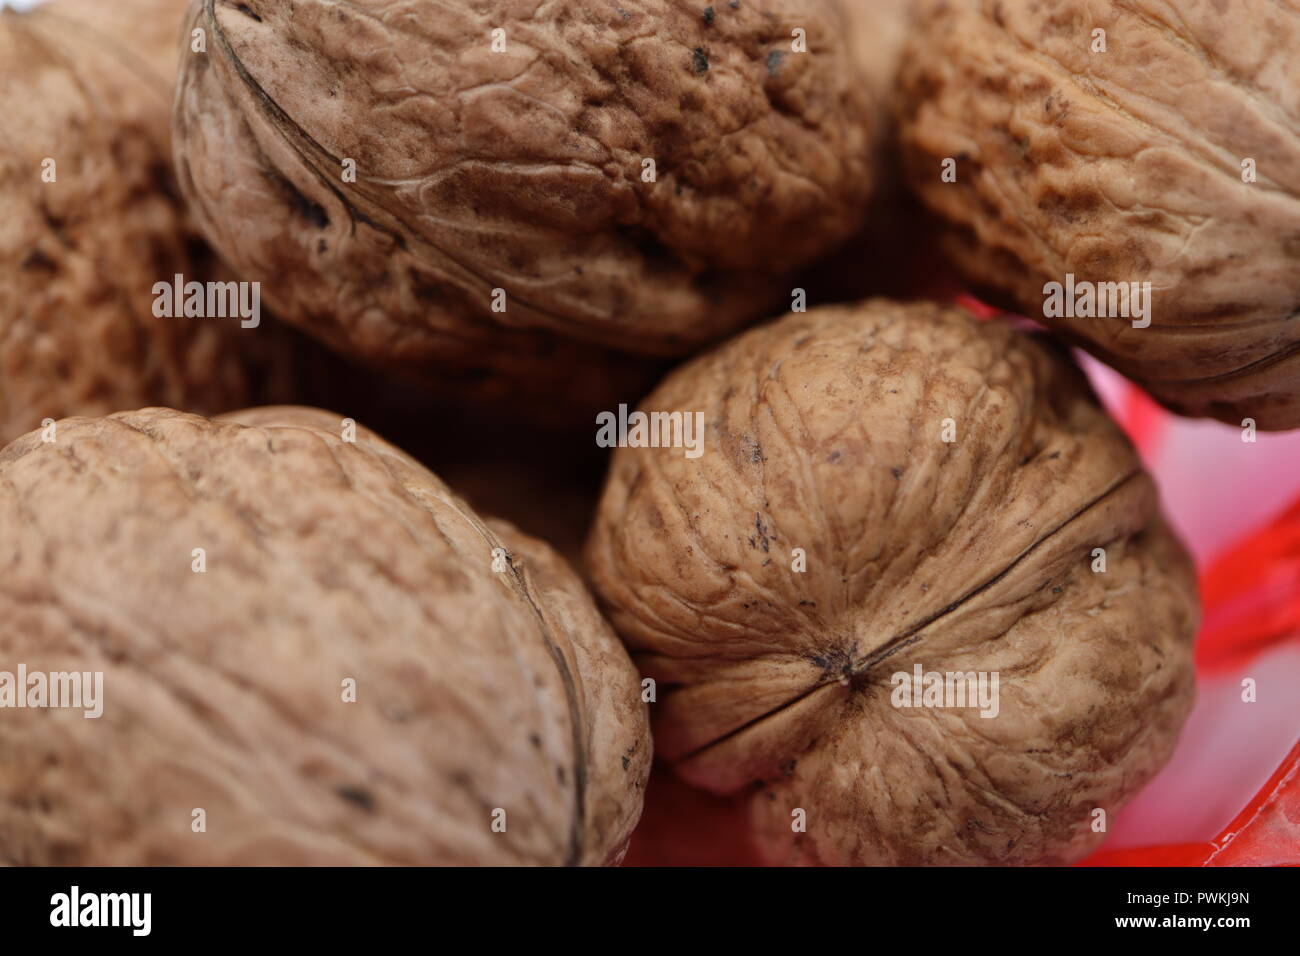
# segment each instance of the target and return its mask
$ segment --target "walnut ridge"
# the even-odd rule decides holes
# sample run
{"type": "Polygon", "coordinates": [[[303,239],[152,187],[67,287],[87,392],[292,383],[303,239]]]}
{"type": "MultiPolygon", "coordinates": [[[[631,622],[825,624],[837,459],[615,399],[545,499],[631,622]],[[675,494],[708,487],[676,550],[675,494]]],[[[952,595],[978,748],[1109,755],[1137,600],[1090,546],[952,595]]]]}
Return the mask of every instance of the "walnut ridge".
{"type": "Polygon", "coordinates": [[[0,451],[0,645],[32,670],[104,671],[103,718],[85,720],[79,712],[8,710],[0,724],[0,862],[14,864],[599,864],[617,861],[638,816],[651,753],[646,715],[633,665],[574,574],[546,545],[478,516],[417,462],[362,428],[354,444],[340,439],[341,418],[319,410],[263,407],[212,420],[159,408],[60,422],[57,443],[29,433],[0,451]],[[192,808],[207,811],[207,833],[190,832],[192,808]],[[341,702],[341,681],[356,680],[356,703],[341,702]],[[508,549],[509,567],[492,570],[493,548],[508,549]],[[494,808],[506,810],[506,831],[490,831],[494,808]],[[192,571],[194,548],[205,548],[206,571],[192,571]]]}
{"type": "Polygon", "coordinates": [[[750,793],[752,836],[771,863],[884,864],[1065,863],[1082,857],[1105,836],[1091,831],[1093,809],[1117,810],[1167,759],[1193,698],[1191,642],[1198,618],[1191,562],[1160,516],[1155,489],[1127,441],[1096,404],[1080,372],[1052,348],[998,324],[982,325],[953,310],[875,300],[860,306],[820,308],[752,330],[685,365],[642,402],[644,410],[703,410],[707,424],[706,453],[694,462],[668,448],[618,448],[587,549],[590,580],[644,673],[660,682],[660,699],[653,707],[657,753],[690,782],[719,793],[750,793]],[[998,672],[1001,711],[991,720],[968,710],[891,707],[891,675],[917,666],[937,672],[998,672]],[[790,829],[796,808],[807,812],[807,833],[790,829]],[[806,571],[794,571],[794,548],[806,551],[806,571]],[[1096,548],[1106,551],[1106,571],[1092,570],[1096,548]],[[955,423],[955,441],[941,440],[945,418],[955,423]]]}

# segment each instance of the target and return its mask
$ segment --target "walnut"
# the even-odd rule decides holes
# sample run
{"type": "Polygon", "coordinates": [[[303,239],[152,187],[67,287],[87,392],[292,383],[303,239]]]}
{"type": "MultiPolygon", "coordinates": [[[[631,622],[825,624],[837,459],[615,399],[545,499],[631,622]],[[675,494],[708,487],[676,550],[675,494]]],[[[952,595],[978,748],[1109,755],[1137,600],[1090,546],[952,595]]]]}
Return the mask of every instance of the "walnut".
{"type": "Polygon", "coordinates": [[[509,5],[368,0],[352,3],[194,0],[190,24],[207,38],[206,52],[184,56],[174,123],[181,183],[209,240],[245,275],[263,281],[276,311],[341,349],[392,370],[435,376],[444,368],[510,362],[513,383],[540,366],[564,367],[570,382],[602,359],[587,343],[644,355],[679,355],[760,316],[790,296],[789,275],[853,231],[873,183],[873,103],[850,58],[838,2],[778,0],[684,4],[659,0],[526,2],[509,5]]]}
{"type": "Polygon", "coordinates": [[[264,407],[212,420],[161,408],[61,421],[53,443],[32,432],[0,450],[0,645],[30,672],[103,672],[102,717],[86,720],[79,711],[10,709],[0,721],[0,864],[595,864],[617,861],[638,816],[651,756],[637,673],[575,574],[542,543],[476,515],[431,472],[363,428],[348,442],[343,420],[319,410],[264,407]],[[346,681],[355,681],[355,702],[345,702],[346,681]],[[193,831],[200,809],[207,832],[193,831]]]}
{"type": "Polygon", "coordinates": [[[1300,148],[1300,62],[1300,18],[1293,6],[1261,0],[1227,4],[1214,0],[1017,3],[994,0],[927,0],[902,70],[902,135],[911,180],[924,200],[947,224],[948,250],[974,281],[1071,337],[1179,412],[1278,429],[1300,426],[1300,148]],[[1121,286],[1097,289],[1102,283],[1148,283],[1151,296],[1146,316],[1123,307],[1121,286]],[[1064,304],[1049,283],[1075,284],[1079,315],[1044,315],[1064,304]],[[940,170],[948,159],[956,181],[944,181],[940,170]],[[1104,309],[1085,298],[1106,292],[1104,309]]]}
{"type": "Polygon", "coordinates": [[[587,548],[590,577],[616,628],[659,689],[653,713],[657,751],[686,781],[720,794],[748,793],[752,835],[767,862],[846,864],[1015,864],[1068,862],[1084,855],[1105,836],[1093,824],[1122,806],[1168,758],[1193,698],[1191,644],[1198,616],[1191,561],[1159,514],[1156,489],[1127,440],[1098,407],[1080,372],[1059,352],[1000,323],[980,324],[953,309],[877,301],[792,315],[739,337],[677,370],[641,406],[646,411],[698,413],[706,427],[703,454],[693,458],[672,447],[618,447],[587,548]],[[913,708],[895,696],[920,667],[922,675],[971,674],[996,691],[996,707],[975,709],[946,696],[913,708]]]}
{"type": "Polygon", "coordinates": [[[211,413],[247,405],[254,372],[242,356],[256,333],[220,320],[155,318],[153,286],[178,274],[201,281],[208,262],[189,234],[170,173],[169,122],[177,37],[184,11],[182,0],[58,0],[26,14],[0,11],[0,112],[8,134],[0,159],[0,427],[0,445],[43,422],[73,414],[95,415],[157,402],[211,413]]]}

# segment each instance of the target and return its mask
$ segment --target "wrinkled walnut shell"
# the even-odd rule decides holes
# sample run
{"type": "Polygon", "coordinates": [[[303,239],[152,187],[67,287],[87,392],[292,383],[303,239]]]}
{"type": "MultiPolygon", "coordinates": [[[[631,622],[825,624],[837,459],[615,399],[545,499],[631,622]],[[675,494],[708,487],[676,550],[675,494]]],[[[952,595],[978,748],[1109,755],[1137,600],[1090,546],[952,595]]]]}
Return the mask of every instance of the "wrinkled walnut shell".
{"type": "Polygon", "coordinates": [[[207,53],[184,55],[175,120],[180,181],[208,238],[244,275],[261,281],[277,312],[343,350],[390,369],[420,374],[469,365],[497,375],[493,362],[507,363],[514,379],[560,365],[570,381],[601,354],[577,341],[644,355],[680,355],[763,314],[790,294],[787,276],[853,231],[873,183],[873,105],[848,52],[842,12],[835,1],[750,0],[707,6],[648,0],[603,5],[577,0],[507,6],[434,3],[194,0],[191,21],[208,39],[207,53]],[[792,52],[794,29],[806,30],[807,53],[792,52]],[[656,162],[654,182],[642,181],[647,158],[656,162]],[[355,183],[346,180],[345,161],[355,160],[355,183]],[[491,51],[496,28],[506,49],[491,51]]]}
{"type": "Polygon", "coordinates": [[[1300,15],[1294,6],[1263,0],[1178,0],[1019,3],[994,0],[928,0],[902,70],[902,135],[910,178],[921,197],[949,225],[948,250],[975,282],[1067,334],[1179,412],[1237,423],[1252,416],[1263,429],[1300,427],[1300,60],[1300,15]],[[1154,299],[1148,328],[1134,328],[1130,317],[1044,318],[1044,286],[1069,275],[1086,282],[1150,282],[1154,299]],[[955,183],[940,180],[943,160],[955,158],[955,183]],[[1258,182],[1244,182],[1243,161],[1255,162],[1258,182]],[[1095,30],[1104,30],[1105,52],[1093,52],[1095,30]]]}
{"type": "Polygon", "coordinates": [[[673,373],[642,405],[644,410],[703,412],[704,454],[692,460],[678,448],[618,448],[587,550],[591,580],[643,672],[658,681],[659,701],[652,705],[658,754],[690,782],[720,794],[749,792],[753,836],[768,862],[846,864],[1025,864],[1075,861],[1097,845],[1093,810],[1118,810],[1167,760],[1193,699],[1191,644],[1198,616],[1191,562],[1159,514],[1156,491],[1128,442],[1098,406],[1080,372],[1056,351],[1001,324],[980,324],[953,309],[879,301],[813,310],[746,333],[673,373]],[[973,709],[895,708],[890,678],[919,664],[925,672],[998,672],[1000,712],[986,719],[973,709]],[[795,811],[806,811],[806,833],[791,831],[795,811]],[[1097,547],[1105,550],[1105,573],[1093,571],[1097,547]],[[807,570],[795,571],[794,549],[804,549],[807,570]],[[951,418],[955,441],[941,440],[951,418]]]}
{"type": "Polygon", "coordinates": [[[651,754],[637,674],[576,576],[548,547],[503,524],[483,521],[417,462],[362,428],[354,444],[339,439],[343,419],[318,410],[263,407],[212,420],[160,408],[60,423],[52,444],[31,433],[0,450],[0,646],[31,671],[104,671],[104,713],[98,720],[67,710],[6,710],[0,724],[0,862],[17,864],[596,864],[617,861],[638,816],[651,754]],[[494,548],[510,550],[506,571],[492,570],[494,548]],[[207,831],[190,830],[194,808],[206,811],[207,831]],[[192,571],[194,548],[205,548],[206,571],[192,571]],[[494,809],[505,809],[506,832],[492,832],[494,809]],[[347,678],[356,681],[355,703],[340,699],[347,678]]]}
{"type": "Polygon", "coordinates": [[[0,445],[50,419],[74,415],[95,415],[150,404],[167,404],[209,413],[247,405],[253,383],[240,351],[257,333],[229,321],[154,317],[153,285],[178,273],[195,280],[206,263],[188,236],[184,213],[172,183],[169,124],[177,36],[185,6],[181,0],[116,0],[112,3],[65,0],[24,13],[0,11],[0,127],[6,144],[0,152],[0,381],[0,445]],[[55,160],[56,182],[42,181],[44,159],[55,160]]]}

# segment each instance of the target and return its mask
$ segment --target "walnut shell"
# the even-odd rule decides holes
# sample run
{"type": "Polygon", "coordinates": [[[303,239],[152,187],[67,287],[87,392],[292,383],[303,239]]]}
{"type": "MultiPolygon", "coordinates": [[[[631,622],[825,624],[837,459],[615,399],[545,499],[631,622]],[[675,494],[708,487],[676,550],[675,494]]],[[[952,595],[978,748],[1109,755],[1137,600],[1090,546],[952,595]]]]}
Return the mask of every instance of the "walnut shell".
{"type": "Polygon", "coordinates": [[[157,402],[212,413],[248,403],[251,381],[238,344],[256,333],[222,321],[154,317],[153,285],[179,274],[194,280],[206,264],[193,246],[171,176],[169,121],[177,36],[184,10],[182,0],[114,0],[114,4],[60,0],[26,14],[0,11],[0,122],[7,133],[0,157],[0,414],[0,445],[37,426],[46,418],[100,414],[157,402]],[[43,182],[43,160],[54,159],[55,182],[43,182]]]}
{"type": "Polygon", "coordinates": [[[6,710],[0,724],[0,862],[24,864],[595,864],[617,861],[638,816],[651,754],[637,673],[575,574],[544,544],[477,515],[417,462],[362,428],[353,444],[339,438],[342,419],[319,410],[263,407],[212,420],[161,408],[64,421],[51,444],[32,433],[0,450],[0,646],[30,671],[103,671],[105,708],[99,720],[68,710],[6,710]],[[491,567],[495,547],[508,549],[511,563],[500,573],[491,567]],[[193,809],[206,810],[207,832],[191,832],[193,809]],[[355,703],[342,702],[342,681],[356,680],[355,703]],[[192,571],[194,548],[205,548],[206,571],[192,571]],[[491,830],[496,808],[505,809],[505,833],[491,830]]]}
{"type": "Polygon", "coordinates": [[[751,331],[675,371],[642,405],[643,410],[700,412],[707,427],[703,454],[692,460],[679,448],[617,448],[587,550],[592,581],[616,628],[660,690],[653,710],[657,751],[689,782],[720,794],[748,793],[753,836],[768,862],[844,864],[1018,864],[1071,862],[1097,846],[1093,810],[1118,810],[1168,758],[1193,698],[1191,644],[1198,616],[1191,561],[1160,516],[1155,488],[1126,439],[1098,407],[1080,372],[1057,352],[1000,324],[981,324],[954,310],[876,300],[862,305],[816,309],[751,331]],[[987,719],[973,709],[894,707],[892,676],[918,666],[926,673],[998,673],[1000,710],[987,719]],[[806,812],[806,832],[791,831],[795,811],[806,812]],[[1105,573],[1093,571],[1097,548],[1105,549],[1105,573]]]}
{"type": "MultiPolygon", "coordinates": [[[[180,54],[179,39],[190,0],[115,0],[107,3],[102,0],[44,0],[38,17],[58,21],[60,29],[84,33],[97,44],[111,48],[117,58],[142,75],[146,70],[154,87],[164,92],[168,107],[173,95],[180,54]]],[[[170,109],[151,118],[162,143],[170,143],[170,109]]]]}
{"type": "Polygon", "coordinates": [[[209,239],[242,273],[262,281],[278,313],[342,349],[387,367],[412,372],[514,359],[511,376],[556,362],[534,354],[568,341],[567,377],[601,359],[577,340],[637,354],[677,355],[757,318],[789,293],[787,276],[853,231],[873,183],[872,104],[853,67],[836,1],[751,0],[693,5],[651,0],[594,5],[586,0],[483,5],[371,0],[355,3],[194,0],[191,24],[208,38],[208,52],[184,57],[174,125],[181,183],[209,239]],[[792,52],[795,29],[806,31],[807,53],[792,52]],[[643,181],[644,160],[655,160],[654,182],[643,181]]]}
{"type": "Polygon", "coordinates": [[[895,118],[892,103],[902,56],[912,25],[915,0],[841,0],[848,22],[847,37],[856,66],[878,108],[877,121],[890,126],[895,118]]]}
{"type": "Polygon", "coordinates": [[[902,72],[902,138],[912,183],[928,205],[948,224],[948,250],[975,282],[1007,297],[1032,317],[1044,316],[1045,286],[1052,282],[1151,282],[1150,327],[1138,328],[1125,316],[1043,318],[1182,413],[1238,423],[1250,416],[1263,428],[1300,427],[1300,68],[1300,18],[1294,5],[1256,0],[1227,4],[1216,0],[1113,0],[1012,3],[995,0],[928,0],[902,72]],[[941,181],[941,162],[955,158],[956,182],[941,181]],[[1246,160],[1255,163],[1257,182],[1244,182],[1246,160]]]}

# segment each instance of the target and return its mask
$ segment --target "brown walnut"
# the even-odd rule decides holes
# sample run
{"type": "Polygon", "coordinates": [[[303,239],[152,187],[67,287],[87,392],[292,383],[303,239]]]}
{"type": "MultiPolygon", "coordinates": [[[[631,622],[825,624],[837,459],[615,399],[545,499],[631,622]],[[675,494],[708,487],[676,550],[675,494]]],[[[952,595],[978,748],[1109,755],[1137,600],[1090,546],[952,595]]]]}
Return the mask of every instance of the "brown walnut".
{"type": "Polygon", "coordinates": [[[223,320],[158,318],[153,314],[154,284],[180,274],[199,280],[208,260],[189,234],[172,178],[169,127],[177,39],[185,7],[183,0],[59,0],[26,13],[0,11],[0,128],[5,144],[0,156],[0,444],[53,418],[100,414],[147,404],[166,404],[210,413],[247,405],[254,373],[240,355],[255,333],[223,320]],[[43,181],[45,159],[54,159],[55,182],[43,181]]]}
{"type": "Polygon", "coordinates": [[[902,72],[902,136],[908,172],[917,192],[948,226],[948,250],[974,282],[1074,339],[1179,412],[1278,429],[1300,426],[1300,59],[1300,9],[1270,0],[1151,0],[1033,3],[998,0],[926,0],[902,72]],[[1044,317],[1045,286],[1069,276],[1088,283],[1151,282],[1153,301],[1146,329],[1121,316],[1044,317]],[[955,183],[941,180],[941,163],[955,159],[955,183]]]}
{"type": "Polygon", "coordinates": [[[873,182],[873,101],[852,63],[838,2],[777,0],[688,4],[663,0],[523,2],[510,5],[363,0],[355,3],[194,0],[191,21],[207,38],[207,53],[184,55],[175,120],[181,183],[209,240],[245,275],[261,280],[278,313],[342,349],[388,368],[422,375],[467,365],[517,380],[536,373],[570,381],[601,361],[598,346],[645,355],[678,355],[753,320],[790,295],[788,276],[853,231],[873,182]],[[795,52],[796,29],[806,35],[807,52],[795,52]]]}
{"type": "Polygon", "coordinates": [[[414,460],[362,428],[353,443],[340,438],[343,420],[321,410],[258,408],[212,420],[160,408],[61,421],[53,443],[32,432],[0,450],[0,646],[32,671],[103,671],[103,716],[87,720],[80,711],[8,709],[0,723],[0,864],[597,864],[617,861],[639,815],[651,743],[637,673],[576,575],[544,544],[479,516],[414,460]],[[206,811],[207,832],[191,831],[193,809],[206,811]],[[356,680],[355,703],[343,702],[342,681],[356,680]],[[505,832],[491,830],[497,808],[505,810],[505,832]],[[510,556],[499,572],[491,566],[498,547],[510,556]],[[193,571],[196,547],[204,549],[205,571],[193,571]]]}
{"type": "Polygon", "coordinates": [[[876,300],[860,305],[817,309],[750,331],[678,369],[642,405],[643,410],[701,412],[706,426],[704,453],[693,460],[676,448],[618,448],[587,549],[590,577],[616,628],[660,690],[653,708],[657,753],[690,782],[720,794],[749,793],[751,835],[771,863],[880,864],[1016,864],[1069,862],[1097,846],[1093,810],[1114,814],[1167,760],[1193,699],[1191,643],[1198,616],[1192,563],[1159,514],[1156,490],[1125,437],[1099,408],[1081,373],[1058,351],[999,323],[981,324],[954,310],[876,300]],[[895,707],[892,677],[922,672],[999,674],[999,712],[986,719],[974,708],[895,707]],[[806,833],[791,830],[797,810],[806,813],[806,833]]]}

